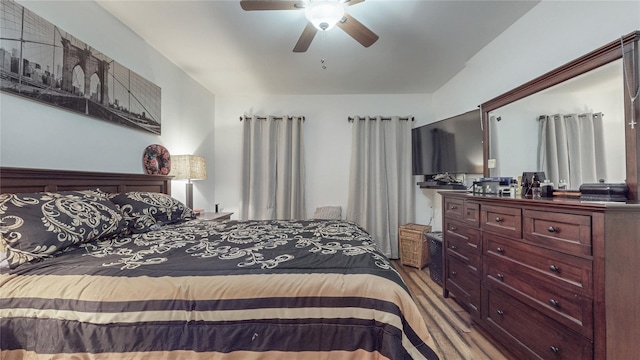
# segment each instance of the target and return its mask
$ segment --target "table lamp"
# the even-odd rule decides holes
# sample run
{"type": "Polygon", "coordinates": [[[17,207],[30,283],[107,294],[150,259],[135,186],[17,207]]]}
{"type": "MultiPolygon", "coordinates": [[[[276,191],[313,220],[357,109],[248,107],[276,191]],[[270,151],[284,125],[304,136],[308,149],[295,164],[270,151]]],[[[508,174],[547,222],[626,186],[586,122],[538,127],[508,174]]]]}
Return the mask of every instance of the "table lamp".
{"type": "Polygon", "coordinates": [[[192,180],[198,180],[207,179],[206,162],[203,157],[192,155],[171,155],[171,171],[169,175],[173,175],[174,176],[173,180],[187,180],[186,189],[186,205],[193,210],[193,187],[192,180]]]}

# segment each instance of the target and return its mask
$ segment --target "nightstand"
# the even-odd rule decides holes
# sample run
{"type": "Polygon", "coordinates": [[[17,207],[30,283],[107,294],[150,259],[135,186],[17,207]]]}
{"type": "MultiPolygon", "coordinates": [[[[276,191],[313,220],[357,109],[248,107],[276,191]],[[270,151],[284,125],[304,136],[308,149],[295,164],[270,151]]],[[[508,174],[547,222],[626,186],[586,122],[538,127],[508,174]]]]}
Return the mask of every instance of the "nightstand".
{"type": "Polygon", "coordinates": [[[203,220],[217,220],[215,221],[224,220],[230,220],[231,216],[233,212],[205,212],[200,215],[196,217],[196,219],[203,220]]]}

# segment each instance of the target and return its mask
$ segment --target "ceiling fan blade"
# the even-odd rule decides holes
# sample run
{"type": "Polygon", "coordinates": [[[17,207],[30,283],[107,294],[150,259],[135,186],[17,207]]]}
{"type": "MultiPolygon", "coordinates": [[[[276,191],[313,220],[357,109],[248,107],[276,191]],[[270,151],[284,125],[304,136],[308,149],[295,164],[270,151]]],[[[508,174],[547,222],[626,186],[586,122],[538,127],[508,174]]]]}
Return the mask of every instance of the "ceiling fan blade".
{"type": "Polygon", "coordinates": [[[247,11],[262,10],[296,10],[303,9],[305,5],[305,1],[285,1],[263,0],[241,0],[240,4],[243,10],[247,11]]]}
{"type": "Polygon", "coordinates": [[[364,0],[344,0],[344,5],[346,6],[350,6],[366,1],[364,0]]]}
{"type": "Polygon", "coordinates": [[[293,50],[293,52],[306,52],[310,45],[313,39],[317,32],[317,30],[314,25],[309,22],[303,31],[300,37],[293,50]]]}
{"type": "Polygon", "coordinates": [[[379,37],[369,29],[350,15],[345,13],[342,21],[338,21],[337,26],[338,26],[353,38],[360,43],[365,47],[369,47],[370,46],[377,41],[379,37]]]}

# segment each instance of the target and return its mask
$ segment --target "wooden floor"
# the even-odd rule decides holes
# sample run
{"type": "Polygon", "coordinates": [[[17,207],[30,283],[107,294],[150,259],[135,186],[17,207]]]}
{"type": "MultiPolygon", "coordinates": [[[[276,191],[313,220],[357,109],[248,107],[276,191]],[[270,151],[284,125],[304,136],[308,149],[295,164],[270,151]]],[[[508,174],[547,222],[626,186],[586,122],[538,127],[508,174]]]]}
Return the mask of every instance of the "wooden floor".
{"type": "Polygon", "coordinates": [[[401,265],[399,261],[392,261],[404,279],[421,311],[423,316],[436,344],[435,350],[441,360],[475,359],[497,360],[514,358],[507,350],[492,342],[487,338],[486,333],[470,320],[469,314],[458,305],[452,297],[444,298],[442,294],[442,287],[430,278],[428,266],[421,270],[411,267],[401,265]]]}

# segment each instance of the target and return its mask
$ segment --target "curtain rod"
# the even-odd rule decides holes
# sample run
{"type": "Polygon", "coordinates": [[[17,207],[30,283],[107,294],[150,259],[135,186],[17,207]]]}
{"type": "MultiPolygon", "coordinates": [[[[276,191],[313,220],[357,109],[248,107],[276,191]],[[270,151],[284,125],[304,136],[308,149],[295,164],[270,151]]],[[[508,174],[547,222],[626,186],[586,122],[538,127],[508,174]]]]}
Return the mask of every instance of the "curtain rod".
{"type": "MultiPolygon", "coordinates": [[[[414,117],[412,116],[406,116],[404,117],[399,117],[399,120],[410,121],[414,121],[414,117]]],[[[380,117],[382,121],[387,120],[391,120],[391,117],[380,117]]],[[[353,122],[355,119],[355,118],[351,116],[347,118],[349,122],[353,122]]],[[[376,118],[378,117],[368,116],[371,118],[376,118]]]]}
{"type": "MultiPolygon", "coordinates": [[[[546,117],[551,116],[565,116],[567,115],[559,114],[555,114],[551,115],[539,115],[537,121],[541,121],[545,119],[546,117]]],[[[603,117],[606,115],[603,113],[591,113],[592,116],[599,116],[603,117]]],[[[578,118],[582,118],[587,116],[590,114],[586,114],[582,113],[584,114],[577,114],[577,116],[578,118]]],[[[566,114],[569,115],[573,115],[571,114],[566,114]]]]}
{"type": "MultiPolygon", "coordinates": [[[[275,120],[281,120],[285,119],[300,118],[304,121],[305,121],[305,117],[303,116],[285,116],[287,117],[279,116],[275,116],[270,118],[272,118],[275,120]]],[[[269,117],[259,116],[254,117],[258,120],[267,120],[268,118],[269,117]]],[[[240,121],[244,121],[242,120],[253,118],[250,116],[240,116],[240,121]]]]}

